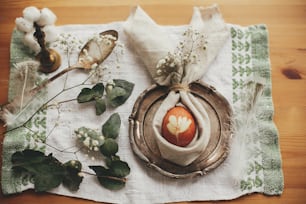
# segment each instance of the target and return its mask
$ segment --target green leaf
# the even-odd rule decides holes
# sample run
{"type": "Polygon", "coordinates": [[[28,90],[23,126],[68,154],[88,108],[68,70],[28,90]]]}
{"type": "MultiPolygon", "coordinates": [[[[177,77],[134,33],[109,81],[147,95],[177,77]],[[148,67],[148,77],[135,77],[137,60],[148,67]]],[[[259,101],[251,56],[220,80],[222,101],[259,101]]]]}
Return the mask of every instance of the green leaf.
{"type": "Polygon", "coordinates": [[[51,162],[49,163],[43,163],[36,167],[37,171],[34,176],[34,183],[35,191],[38,192],[42,192],[50,190],[60,185],[63,180],[64,176],[64,171],[63,166],[59,163],[55,162],[51,162]]]}
{"type": "Polygon", "coordinates": [[[109,156],[115,155],[118,151],[118,146],[117,142],[113,139],[111,138],[107,138],[102,146],[100,146],[100,151],[103,155],[108,157],[109,156]]]}
{"type": "Polygon", "coordinates": [[[107,167],[110,167],[113,161],[121,160],[120,159],[120,157],[116,155],[112,155],[109,157],[105,157],[105,162],[107,167]]]}
{"type": "Polygon", "coordinates": [[[112,162],[110,168],[113,174],[114,175],[121,178],[125,177],[130,174],[130,169],[129,165],[125,162],[120,160],[117,160],[112,162]]]}
{"type": "Polygon", "coordinates": [[[11,160],[13,165],[13,169],[21,168],[30,172],[35,172],[35,169],[32,167],[45,161],[47,158],[44,154],[44,153],[37,151],[27,149],[21,152],[15,152],[12,156],[11,160]]]}
{"type": "Polygon", "coordinates": [[[63,179],[63,185],[72,191],[77,191],[79,188],[81,181],[82,183],[83,177],[84,176],[80,176],[80,172],[82,167],[82,165],[79,161],[75,160],[70,160],[72,161],[69,161],[64,164],[65,170],[65,175],[63,179]]]}
{"type": "Polygon", "coordinates": [[[120,87],[114,87],[108,94],[107,96],[109,101],[109,103],[112,107],[116,107],[124,103],[124,97],[126,94],[126,93],[125,89],[124,89],[120,87]]]}
{"type": "Polygon", "coordinates": [[[120,129],[121,124],[121,120],[119,114],[117,113],[115,113],[110,116],[110,117],[105,123],[102,127],[102,134],[105,136],[103,137],[112,138],[114,139],[118,137],[120,129]]]}
{"type": "Polygon", "coordinates": [[[83,103],[91,101],[95,99],[98,99],[102,97],[104,92],[104,85],[101,83],[97,83],[92,89],[88,88],[83,88],[79,94],[77,98],[77,100],[79,103],[83,103]]]}
{"type": "Polygon", "coordinates": [[[96,103],[95,105],[96,111],[96,115],[100,115],[105,112],[106,108],[106,103],[105,99],[96,99],[96,103]]]}
{"type": "Polygon", "coordinates": [[[13,166],[13,170],[21,170],[29,173],[33,175],[35,191],[40,192],[49,190],[58,186],[62,182],[64,175],[64,168],[62,164],[55,158],[50,154],[47,156],[41,152],[27,149],[21,152],[17,152],[13,154],[11,159],[13,166]]]}
{"type": "Polygon", "coordinates": [[[117,107],[123,104],[130,96],[133,90],[134,86],[134,84],[125,80],[118,79],[114,79],[113,81],[115,85],[114,86],[114,87],[107,95],[109,102],[109,104],[113,107],[117,107]]]}
{"type": "Polygon", "coordinates": [[[113,190],[118,190],[124,187],[126,182],[126,179],[122,178],[119,178],[113,175],[111,171],[102,166],[89,166],[96,174],[99,181],[101,185],[108,189],[113,190]]]}
{"type": "Polygon", "coordinates": [[[104,87],[103,83],[97,83],[92,89],[93,95],[94,93],[94,98],[101,98],[103,95],[104,91],[104,87]]]}
{"type": "Polygon", "coordinates": [[[95,95],[93,94],[95,94],[93,90],[92,92],[92,89],[88,88],[83,88],[80,93],[77,97],[77,100],[79,103],[83,103],[88,102],[93,100],[95,95]]]}

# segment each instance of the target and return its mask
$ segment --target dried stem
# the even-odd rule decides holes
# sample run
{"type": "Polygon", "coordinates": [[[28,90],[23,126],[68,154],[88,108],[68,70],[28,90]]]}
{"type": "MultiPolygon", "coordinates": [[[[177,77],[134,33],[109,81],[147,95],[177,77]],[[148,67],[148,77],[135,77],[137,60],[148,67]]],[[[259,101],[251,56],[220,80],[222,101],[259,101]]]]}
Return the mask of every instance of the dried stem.
{"type": "Polygon", "coordinates": [[[98,177],[103,178],[107,178],[113,180],[119,181],[125,183],[127,182],[127,178],[122,178],[111,176],[106,176],[98,175],[88,172],[84,171],[80,171],[83,173],[89,175],[98,177]]]}
{"type": "MultiPolygon", "coordinates": [[[[85,84],[93,74],[92,72],[82,83],[69,87],[70,88],[65,88],[61,91],[60,91],[55,95],[51,98],[49,99],[44,103],[35,111],[31,117],[30,117],[21,125],[5,131],[2,133],[0,134],[5,134],[12,131],[16,130],[22,127],[25,127],[25,124],[29,122],[38,112],[46,108],[48,108],[47,104],[49,103],[56,98],[65,92],[74,88],[85,85],[87,84],[85,84]]],[[[64,72],[64,70],[62,72],[64,73],[60,74],[61,72],[54,76],[44,83],[42,83],[46,85],[45,86],[49,83],[53,81],[55,79],[54,77],[57,76],[56,78],[57,78],[61,76],[71,70],[79,68],[80,67],[72,67],[65,69],[65,70],[68,70],[64,72]],[[53,80],[50,79],[54,78],[53,80]]],[[[35,98],[35,95],[40,89],[41,91],[42,87],[40,85],[41,88],[36,90],[37,91],[36,93],[33,92],[34,88],[31,92],[34,96],[35,98]]]]}

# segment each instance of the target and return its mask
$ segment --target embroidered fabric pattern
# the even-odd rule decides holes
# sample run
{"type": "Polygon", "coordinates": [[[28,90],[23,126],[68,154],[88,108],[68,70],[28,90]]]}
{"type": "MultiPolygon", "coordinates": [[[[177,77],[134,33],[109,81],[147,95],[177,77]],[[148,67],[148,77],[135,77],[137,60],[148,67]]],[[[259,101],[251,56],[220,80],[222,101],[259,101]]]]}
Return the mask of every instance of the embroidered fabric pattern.
{"type": "Polygon", "coordinates": [[[266,194],[281,194],[283,190],[283,179],[281,167],[281,162],[278,139],[278,133],[273,121],[273,106],[271,92],[271,81],[269,55],[267,46],[263,47],[262,45],[268,45],[268,34],[265,25],[257,25],[244,28],[236,26],[231,27],[232,43],[232,55],[233,95],[233,100],[236,124],[244,126],[243,145],[252,144],[248,146],[248,157],[253,159],[248,161],[247,167],[245,170],[245,176],[240,182],[240,187],[242,191],[253,192],[259,192],[263,191],[266,194]],[[256,128],[252,128],[255,124],[256,128]]]}

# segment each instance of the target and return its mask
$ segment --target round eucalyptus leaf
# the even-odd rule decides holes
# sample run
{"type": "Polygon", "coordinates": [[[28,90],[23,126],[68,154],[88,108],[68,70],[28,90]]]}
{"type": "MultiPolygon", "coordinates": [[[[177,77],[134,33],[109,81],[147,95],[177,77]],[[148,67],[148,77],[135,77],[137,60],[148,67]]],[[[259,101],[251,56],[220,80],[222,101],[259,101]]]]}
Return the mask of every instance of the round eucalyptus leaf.
{"type": "Polygon", "coordinates": [[[88,102],[94,99],[94,91],[93,93],[92,89],[88,88],[83,88],[77,97],[77,101],[80,103],[83,103],[88,102]]]}
{"type": "Polygon", "coordinates": [[[102,146],[100,146],[100,151],[103,155],[107,156],[111,156],[116,154],[118,151],[118,146],[117,142],[113,139],[111,138],[107,138],[102,146]]]}
{"type": "Polygon", "coordinates": [[[115,160],[117,161],[113,161],[110,167],[111,170],[114,175],[121,178],[125,177],[130,174],[130,169],[129,165],[125,162],[120,160],[115,160]]]}
{"type": "Polygon", "coordinates": [[[104,113],[106,109],[106,103],[105,99],[96,99],[96,103],[95,105],[96,111],[96,115],[100,115],[104,113]]]}
{"type": "Polygon", "coordinates": [[[120,115],[117,113],[115,113],[110,116],[110,117],[105,123],[102,127],[102,134],[107,138],[114,138],[114,139],[118,137],[120,129],[121,123],[120,115]]]}
{"type": "Polygon", "coordinates": [[[97,83],[92,89],[93,93],[95,98],[101,98],[103,95],[104,91],[104,87],[103,83],[97,83]]]}
{"type": "Polygon", "coordinates": [[[114,87],[108,94],[107,96],[109,101],[109,103],[112,107],[116,107],[124,103],[125,102],[125,98],[126,92],[124,88],[118,87],[114,87]]]}
{"type": "Polygon", "coordinates": [[[108,169],[102,166],[89,166],[96,174],[98,180],[101,185],[106,188],[112,190],[118,190],[124,187],[126,182],[127,181],[123,178],[121,178],[114,176],[110,169],[108,169]]]}

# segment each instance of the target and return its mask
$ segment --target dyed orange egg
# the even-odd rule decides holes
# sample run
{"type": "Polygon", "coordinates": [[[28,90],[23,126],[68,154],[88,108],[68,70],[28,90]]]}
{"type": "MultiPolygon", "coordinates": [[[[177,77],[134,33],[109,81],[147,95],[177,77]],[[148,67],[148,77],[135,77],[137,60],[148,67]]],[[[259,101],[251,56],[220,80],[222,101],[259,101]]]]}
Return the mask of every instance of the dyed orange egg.
{"type": "Polygon", "coordinates": [[[187,146],[192,140],[195,136],[196,128],[195,120],[193,116],[186,108],[180,106],[176,106],[178,107],[171,108],[166,114],[163,120],[162,127],[162,136],[169,142],[175,145],[183,147],[187,146]]]}

